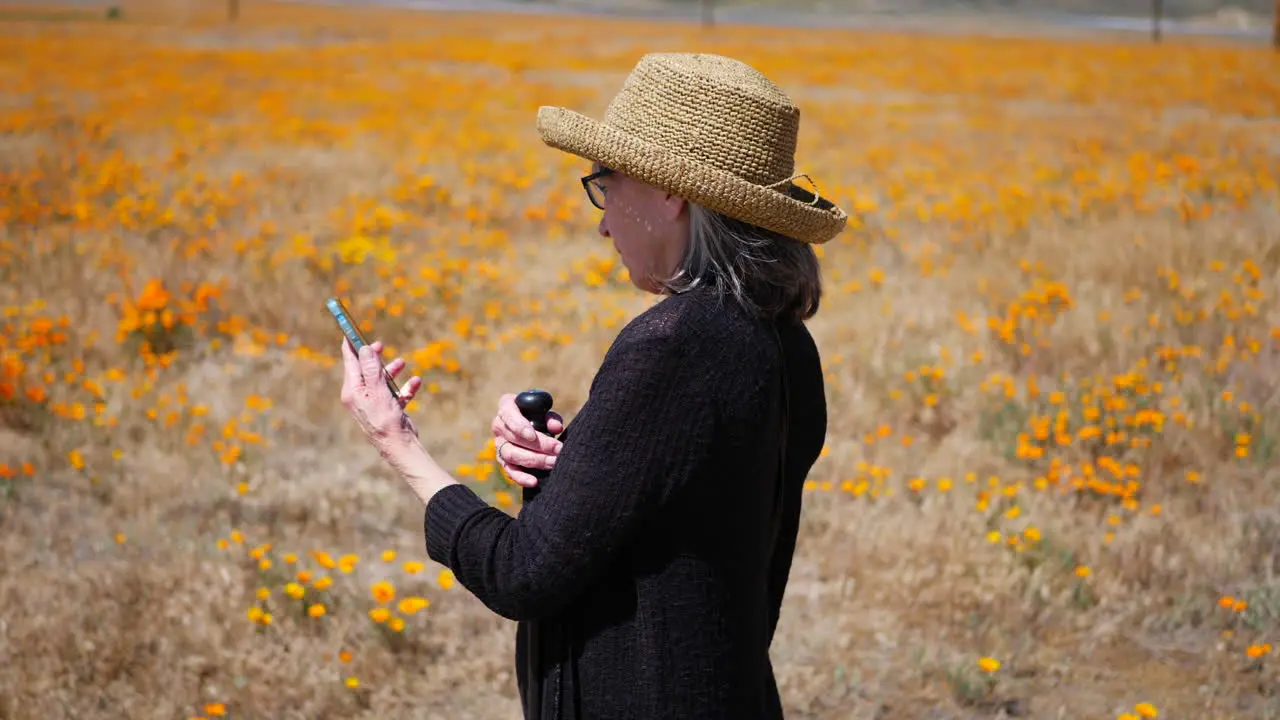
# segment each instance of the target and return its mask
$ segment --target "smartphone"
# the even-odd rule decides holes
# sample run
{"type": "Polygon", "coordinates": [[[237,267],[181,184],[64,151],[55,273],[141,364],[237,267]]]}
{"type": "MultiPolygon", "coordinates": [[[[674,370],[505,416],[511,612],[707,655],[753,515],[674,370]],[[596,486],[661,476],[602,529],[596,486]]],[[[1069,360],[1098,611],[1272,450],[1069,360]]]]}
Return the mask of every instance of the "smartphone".
{"type": "MultiPolygon", "coordinates": [[[[368,344],[364,337],[360,332],[356,324],[343,304],[337,297],[331,297],[326,302],[326,307],[336,320],[341,330],[357,353],[363,347],[368,344]]],[[[400,399],[400,389],[383,367],[383,373],[389,389],[396,399],[400,399]]]]}

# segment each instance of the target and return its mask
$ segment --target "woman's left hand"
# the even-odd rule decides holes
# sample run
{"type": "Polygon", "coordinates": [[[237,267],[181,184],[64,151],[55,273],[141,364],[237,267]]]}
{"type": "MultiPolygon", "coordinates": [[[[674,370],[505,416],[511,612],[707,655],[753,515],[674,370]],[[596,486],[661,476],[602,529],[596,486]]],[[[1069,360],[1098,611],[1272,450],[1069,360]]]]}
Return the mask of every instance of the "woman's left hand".
{"type": "MultiPolygon", "coordinates": [[[[386,458],[394,463],[396,451],[410,440],[417,438],[417,428],[403,409],[421,389],[421,377],[411,377],[401,390],[399,400],[394,396],[387,384],[381,359],[382,342],[374,342],[362,348],[357,355],[348,340],[343,339],[344,380],[341,392],[341,400],[355,418],[371,444],[386,458]]],[[[397,358],[386,366],[386,372],[393,378],[404,369],[406,362],[401,358],[397,358]]]]}

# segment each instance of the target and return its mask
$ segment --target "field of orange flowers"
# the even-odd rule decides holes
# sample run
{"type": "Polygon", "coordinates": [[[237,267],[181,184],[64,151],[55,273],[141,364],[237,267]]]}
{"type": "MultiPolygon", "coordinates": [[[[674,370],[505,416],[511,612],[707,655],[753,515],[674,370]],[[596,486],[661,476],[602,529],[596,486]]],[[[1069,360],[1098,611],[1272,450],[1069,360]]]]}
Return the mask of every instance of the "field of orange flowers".
{"type": "Polygon", "coordinates": [[[532,120],[539,104],[565,104],[598,115],[641,52],[702,49],[739,57],[773,77],[804,108],[798,166],[854,214],[847,232],[821,249],[827,295],[812,328],[825,358],[831,419],[827,446],[809,481],[799,549],[773,655],[789,718],[1280,718],[1280,579],[1280,447],[1280,54],[1213,45],[908,36],[529,18],[503,18],[247,3],[235,28],[192,4],[129,6],[117,21],[0,13],[0,578],[0,718],[515,718],[514,625],[494,616],[425,556],[419,502],[377,459],[339,402],[338,334],[322,303],[335,293],[428,384],[411,408],[428,448],[493,503],[515,514],[520,496],[496,467],[487,428],[500,393],[545,386],[570,418],[613,334],[649,302],[629,285],[577,183],[586,166],[539,144],[532,120]]]}

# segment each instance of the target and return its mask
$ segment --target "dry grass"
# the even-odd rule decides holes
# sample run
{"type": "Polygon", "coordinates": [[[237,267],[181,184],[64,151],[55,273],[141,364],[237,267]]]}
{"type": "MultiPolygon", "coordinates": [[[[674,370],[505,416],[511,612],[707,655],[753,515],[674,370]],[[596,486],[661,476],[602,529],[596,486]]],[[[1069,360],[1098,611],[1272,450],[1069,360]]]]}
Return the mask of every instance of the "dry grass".
{"type": "Polygon", "coordinates": [[[755,63],[804,104],[800,166],[859,218],[822,253],[829,294],[813,327],[826,361],[831,420],[827,452],[813,472],[797,559],[773,656],[790,718],[1112,717],[1151,709],[1171,718],[1279,717],[1274,636],[1280,611],[1276,444],[1280,436],[1280,249],[1280,56],[1247,49],[899,36],[651,25],[327,9],[251,3],[235,29],[191,5],[126,5],[123,22],[12,20],[0,30],[0,478],[0,718],[214,716],[270,718],[393,717],[492,718],[518,715],[512,670],[513,630],[426,561],[417,502],[378,462],[338,403],[337,334],[321,303],[336,292],[432,384],[413,409],[430,449],[495,503],[516,510],[485,433],[499,393],[541,385],[570,417],[613,334],[646,303],[619,272],[576,183],[584,165],[540,146],[531,121],[538,104],[568,104],[597,114],[641,51],[717,50],[755,63]],[[431,606],[406,615],[403,598],[424,597],[431,606]]]}

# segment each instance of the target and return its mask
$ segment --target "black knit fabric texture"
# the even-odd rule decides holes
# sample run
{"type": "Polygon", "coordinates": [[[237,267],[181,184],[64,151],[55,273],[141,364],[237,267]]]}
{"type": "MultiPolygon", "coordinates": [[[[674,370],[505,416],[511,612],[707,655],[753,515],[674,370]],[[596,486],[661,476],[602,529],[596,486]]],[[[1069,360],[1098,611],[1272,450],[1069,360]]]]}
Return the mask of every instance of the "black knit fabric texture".
{"type": "Polygon", "coordinates": [[[769,653],[795,549],[804,480],[823,447],[828,417],[818,348],[803,323],[778,323],[790,388],[788,445],[780,528],[774,547],[770,547],[781,428],[781,357],[771,328],[706,287],[667,297],[632,320],[616,337],[590,386],[588,398],[561,435],[564,447],[549,477],[523,495],[524,504],[515,518],[483,501],[468,485],[452,485],[436,494],[426,508],[424,522],[428,556],[452,569],[459,583],[499,615],[517,621],[516,674],[526,718],[746,719],[783,717],[769,653]],[[534,708],[525,699],[531,685],[542,690],[534,708]]]}

